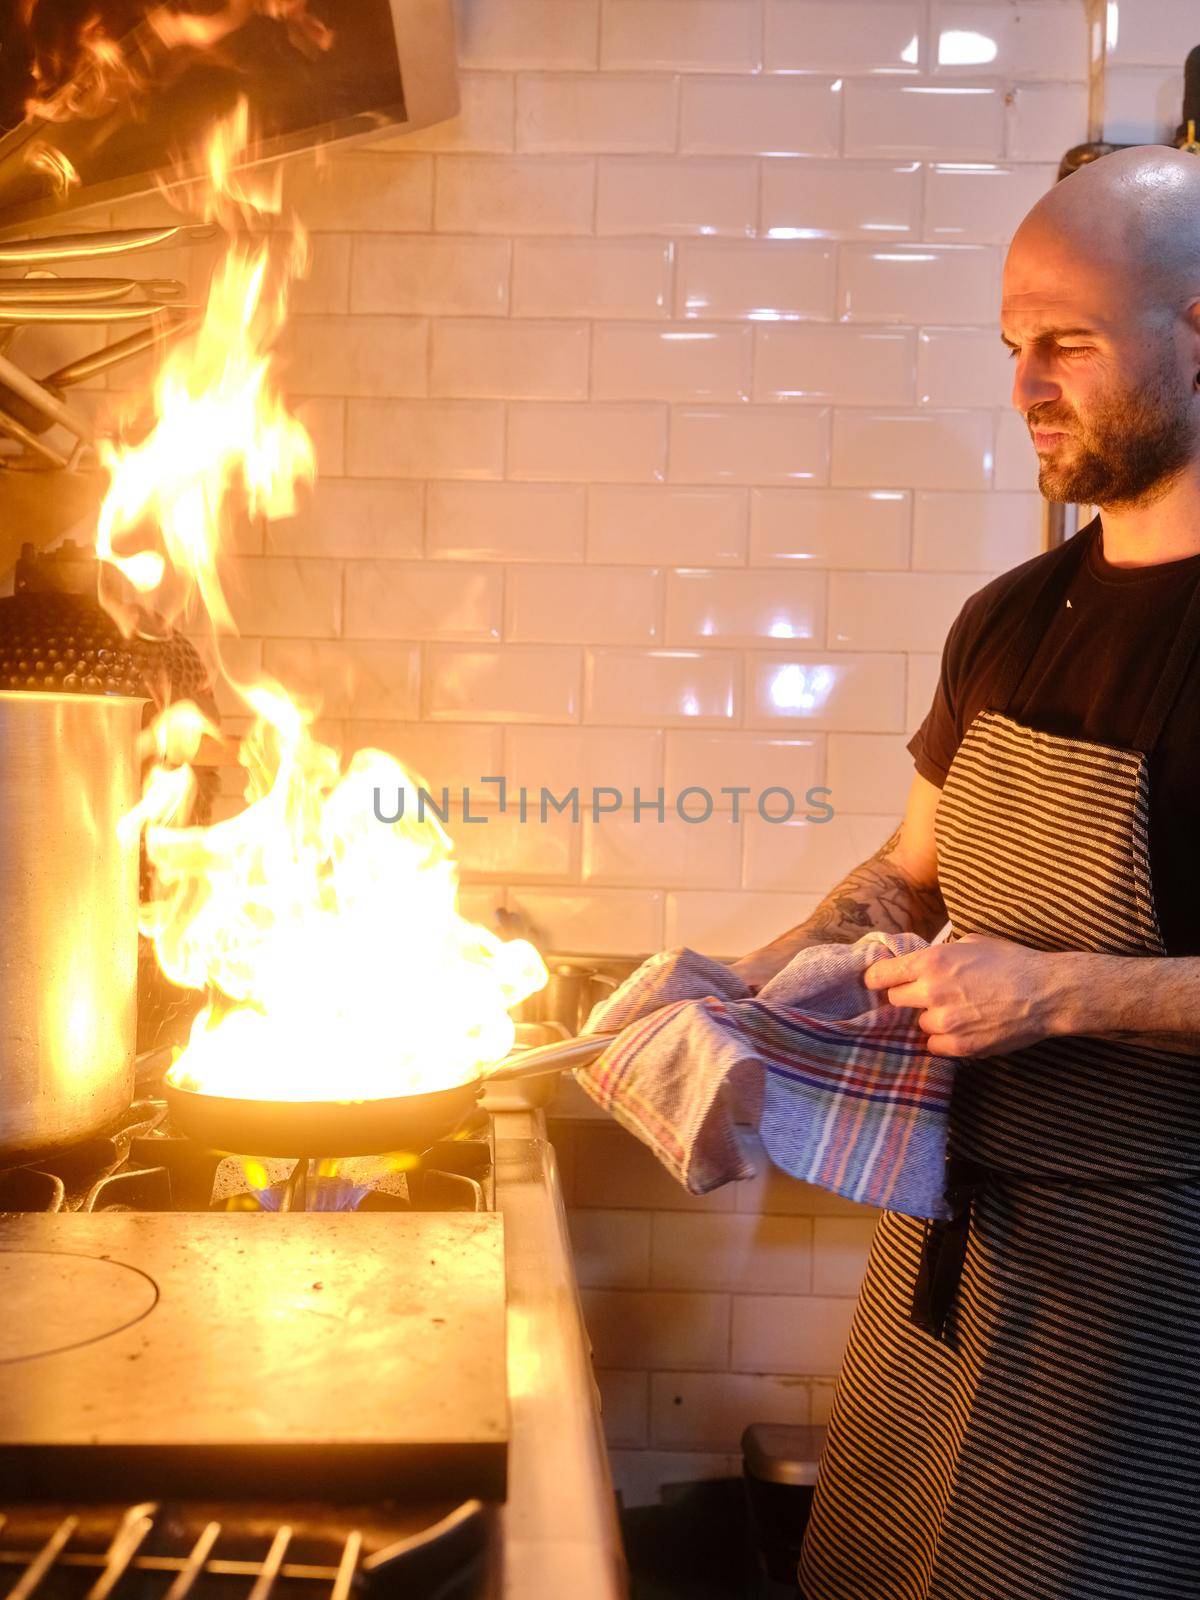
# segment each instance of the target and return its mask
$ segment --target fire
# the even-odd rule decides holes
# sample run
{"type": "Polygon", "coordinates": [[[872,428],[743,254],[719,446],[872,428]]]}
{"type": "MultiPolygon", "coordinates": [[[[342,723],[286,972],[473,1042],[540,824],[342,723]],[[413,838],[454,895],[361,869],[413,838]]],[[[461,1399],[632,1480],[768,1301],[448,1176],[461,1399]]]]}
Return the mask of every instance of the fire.
{"type": "Polygon", "coordinates": [[[80,183],[80,176],[70,159],[61,151],[44,140],[34,138],[24,148],[24,162],[32,170],[40,172],[49,177],[55,192],[61,198],[65,198],[71,189],[80,183]]]}
{"type": "MultiPolygon", "coordinates": [[[[193,763],[204,739],[218,736],[192,706],[168,708],[152,729],[153,762],[142,799],[124,825],[144,834],[156,888],[141,917],[166,976],[208,998],[169,1077],[180,1086],[228,1096],[286,1100],[366,1100],[468,1083],[509,1053],[516,1033],[508,1010],[547,981],[541,957],[526,941],[504,941],[459,914],[452,840],[434,820],[414,816],[417,782],[396,759],[375,750],[360,750],[347,762],[312,734],[313,712],[272,681],[241,682],[223,675],[254,721],[236,756],[245,774],[244,810],[210,827],[188,825],[193,763]],[[376,791],[390,804],[404,790],[407,814],[391,825],[376,820],[376,791]]],[[[205,617],[216,642],[236,629],[220,576],[220,537],[238,513],[274,519],[295,512],[297,488],[316,471],[312,442],[277,390],[271,351],[286,317],[289,283],[304,261],[303,239],[274,233],[253,245],[232,234],[213,277],[201,326],[166,355],[153,388],[150,425],[131,441],[108,440],[100,456],[111,480],[98,523],[97,550],[103,561],[170,618],[205,617]]],[[[236,171],[250,144],[245,106],[215,129],[208,148],[205,212],[228,228],[277,204],[277,191],[246,185],[236,171]]]]}
{"type": "MultiPolygon", "coordinates": [[[[282,24],[292,45],[310,55],[330,48],[334,39],[328,27],[308,12],[308,0],[229,0],[225,4],[193,11],[169,4],[149,7],[140,26],[121,39],[114,38],[101,6],[83,23],[67,44],[53,42],[38,50],[31,69],[34,92],[26,98],[26,115],[54,123],[96,119],[119,107],[133,111],[159,72],[163,55],[181,49],[196,52],[211,51],[257,16],[282,24]]],[[[38,0],[21,0],[17,19],[36,36],[44,17],[48,34],[53,34],[58,21],[49,5],[41,12],[38,0]]]]}

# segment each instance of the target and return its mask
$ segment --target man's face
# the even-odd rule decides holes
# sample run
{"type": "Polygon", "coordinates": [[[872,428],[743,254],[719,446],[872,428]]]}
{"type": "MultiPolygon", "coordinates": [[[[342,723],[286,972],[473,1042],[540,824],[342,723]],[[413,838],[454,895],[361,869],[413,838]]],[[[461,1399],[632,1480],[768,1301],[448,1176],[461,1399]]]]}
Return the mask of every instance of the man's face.
{"type": "Polygon", "coordinates": [[[1182,329],[1170,315],[1138,303],[1139,284],[1112,281],[1093,266],[1070,260],[1057,241],[1036,235],[1017,238],[1006,262],[1002,336],[1014,356],[1013,402],[1026,418],[1040,462],[1039,487],[1047,499],[1105,506],[1143,502],[1163,491],[1200,448],[1192,364],[1182,329]]]}

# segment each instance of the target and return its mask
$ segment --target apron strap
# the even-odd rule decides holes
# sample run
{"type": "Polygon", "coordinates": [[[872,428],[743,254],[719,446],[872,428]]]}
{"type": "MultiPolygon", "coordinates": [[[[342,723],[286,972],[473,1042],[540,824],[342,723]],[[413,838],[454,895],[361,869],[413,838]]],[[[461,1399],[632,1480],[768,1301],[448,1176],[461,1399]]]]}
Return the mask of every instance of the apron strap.
{"type": "Polygon", "coordinates": [[[994,682],[989,703],[991,709],[1006,713],[1028,666],[1071,582],[1082,563],[1093,539],[1099,536],[1099,516],[1075,533],[1062,547],[1061,559],[1055,563],[1049,563],[1038,587],[1030,597],[1024,618],[1010,644],[994,682]]]}
{"type": "Polygon", "coordinates": [[[1134,748],[1148,756],[1154,749],[1190,668],[1200,637],[1200,581],[1194,590],[1166,664],[1144,712],[1134,742],[1134,748]]]}

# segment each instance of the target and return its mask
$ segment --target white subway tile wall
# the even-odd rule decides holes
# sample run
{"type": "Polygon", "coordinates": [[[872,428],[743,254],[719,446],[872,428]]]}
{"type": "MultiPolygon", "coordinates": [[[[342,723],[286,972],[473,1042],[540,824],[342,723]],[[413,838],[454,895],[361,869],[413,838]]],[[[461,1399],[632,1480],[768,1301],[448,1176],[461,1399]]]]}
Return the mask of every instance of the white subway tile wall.
{"type": "MultiPolygon", "coordinates": [[[[1005,239],[1087,128],[1088,37],[1084,0],[460,0],[463,111],[450,125],[332,155],[319,175],[298,169],[288,187],[315,239],[315,267],[287,341],[287,381],[316,440],[322,482],[295,518],[274,525],[237,560],[245,654],[300,688],[317,690],[347,743],[375,742],[409,761],[435,789],[496,774],[558,796],[580,783],[583,814],[520,822],[479,801],[487,826],[452,824],[472,909],[503,907],[527,919],[549,950],[640,956],[679,942],[730,957],[801,919],[843,871],[876,849],[898,820],[913,770],[903,742],[928,709],[945,629],[968,594],[1039,548],[1036,466],[1022,421],[1011,414],[996,324],[1005,239]],[[715,790],[790,788],[797,814],[784,822],[715,790]],[[690,783],[714,791],[713,818],[685,824],[670,803],[690,783]],[[613,812],[595,820],[585,800],[593,785],[623,791],[613,812]],[[828,790],[833,822],[806,821],[809,789],[828,790]],[[633,786],[650,802],[664,785],[667,815],[633,814],[633,786]]],[[[604,1120],[556,1125],[615,1468],[627,1499],[652,1498],[661,1480],[730,1471],[746,1421],[825,1419],[873,1218],[773,1172],[692,1201],[627,1134],[604,1120]]],[[[1110,137],[1160,138],[1178,112],[1178,70],[1195,31],[1193,0],[1109,5],[1110,137]]]]}

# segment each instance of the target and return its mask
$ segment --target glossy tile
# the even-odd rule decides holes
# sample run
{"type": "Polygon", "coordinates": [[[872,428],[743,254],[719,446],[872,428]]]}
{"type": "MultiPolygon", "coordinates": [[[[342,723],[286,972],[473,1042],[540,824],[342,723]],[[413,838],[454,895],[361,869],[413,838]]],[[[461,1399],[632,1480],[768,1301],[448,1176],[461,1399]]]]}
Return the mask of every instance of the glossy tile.
{"type": "Polygon", "coordinates": [[[1018,84],[1007,94],[1006,135],[1006,155],[1011,160],[1057,163],[1069,148],[1086,141],[1088,134],[1088,93],[1085,85],[1018,84]]]}
{"type": "Polygon", "coordinates": [[[925,194],[925,236],[933,242],[1007,244],[1024,216],[1054,183],[1057,169],[1052,164],[1006,164],[990,162],[934,163],[927,168],[925,194]]]}
{"type": "Polygon", "coordinates": [[[824,771],[824,740],[819,733],[802,736],[773,737],[764,733],[670,729],[666,734],[664,785],[670,797],[688,787],[698,786],[712,795],[715,809],[745,815],[748,806],[753,811],[761,791],[778,786],[789,787],[800,804],[807,791],[822,782],[824,771]],[[737,795],[728,791],[738,787],[751,792],[737,795]]]}
{"type": "Polygon", "coordinates": [[[923,29],[923,8],[918,4],[881,0],[767,0],[767,64],[770,70],[815,71],[852,74],[873,73],[914,73],[921,65],[920,46],[923,29]]]}
{"type": "Polygon", "coordinates": [[[490,234],[578,235],[591,232],[594,203],[595,166],[589,157],[522,157],[447,155],[438,157],[434,226],[438,232],[490,234]]]}
{"type": "Polygon", "coordinates": [[[678,247],[679,261],[676,294],[676,314],[681,317],[741,320],[830,319],[835,315],[835,252],[830,245],[763,240],[750,244],[682,241],[678,247]]]}
{"type": "Polygon", "coordinates": [[[757,71],[762,61],[761,6],[744,0],[603,0],[600,64],[605,68],[660,69],[688,71],[757,71]]]}
{"type": "Polygon", "coordinates": [[[538,889],[517,883],[508,889],[508,907],[527,916],[542,933],[537,946],[544,954],[590,953],[600,955],[628,955],[643,958],[662,947],[663,905],[665,897],[661,891],[590,888],[538,889]]]}
{"type": "Polygon", "coordinates": [[[579,485],[487,483],[431,483],[428,487],[427,528],[427,555],[455,560],[530,561],[578,561],[583,559],[587,490],[579,485]]]}
{"type": "Polygon", "coordinates": [[[640,153],[669,152],[675,148],[678,85],[673,77],[591,73],[549,74],[522,73],[517,79],[516,136],[518,150],[535,153],[586,151],[609,153],[640,153]]]}
{"type": "Polygon", "coordinates": [[[351,308],[355,313],[410,312],[425,314],[500,314],[507,310],[512,244],[504,239],[437,237],[402,237],[357,235],[354,240],[350,288],[351,308]]]}
{"type": "MultiPolygon", "coordinates": [[[[706,1374],[658,1374],[652,1374],[651,1436],[656,1445],[679,1450],[713,1449],[738,1452],[748,1416],[767,1423],[806,1425],[809,1421],[809,1387],[790,1378],[728,1373],[706,1374]]],[[[705,1251],[693,1256],[698,1266],[704,1263],[705,1251]]],[[[693,1221],[688,1216],[672,1220],[693,1221]]]]}
{"type": "Polygon", "coordinates": [[[754,400],[801,400],[849,404],[902,405],[912,401],[916,345],[912,329],[876,328],[801,324],[760,324],[755,330],[754,400]]]}
{"type": "Polygon", "coordinates": [[[847,321],[992,325],[998,313],[1000,254],[989,247],[890,245],[878,248],[860,243],[842,246],[839,280],[840,316],[847,321]]]}
{"type": "Polygon", "coordinates": [[[732,401],[750,398],[754,330],[746,326],[701,327],[694,323],[679,325],[604,324],[594,331],[592,389],[594,398],[732,401]]]}
{"type": "Polygon", "coordinates": [[[906,751],[906,734],[886,735],[838,732],[829,734],[826,782],[831,790],[830,802],[838,813],[891,813],[898,817],[903,814],[915,773],[911,755],[906,751]]]}
{"type": "Polygon", "coordinates": [[[729,1297],[724,1295],[671,1293],[666,1291],[602,1290],[581,1290],[582,1307],[592,1347],[593,1358],[599,1366],[638,1365],[652,1369],[717,1370],[726,1367],[729,1345],[729,1297]]]}
{"type": "MultiPolygon", "coordinates": [[[[939,650],[951,623],[968,597],[982,586],[976,573],[906,573],[835,573],[830,575],[829,638],[831,645],[861,650],[926,651],[939,650]]],[[[903,673],[897,674],[902,708],[903,673]]],[[[902,710],[896,721],[897,731],[901,726],[902,710]]]]}
{"type": "Polygon", "coordinates": [[[342,476],[346,470],[346,420],[347,402],[339,397],[301,399],[290,395],[289,400],[293,413],[307,430],[313,443],[318,471],[324,477],[342,476]]]}
{"type": "Polygon", "coordinates": [[[820,407],[743,406],[738,408],[677,407],[672,415],[669,478],[676,483],[723,483],[778,484],[828,481],[830,410],[820,407]]]}
{"type": "Polygon", "coordinates": [[[492,69],[545,67],[578,68],[593,67],[597,61],[599,17],[599,0],[491,0],[485,5],[457,5],[458,34],[457,47],[460,65],[492,69]]]}
{"type": "Polygon", "coordinates": [[[913,496],[905,490],[805,489],[755,489],[751,491],[750,563],[754,566],[826,567],[875,570],[907,567],[913,496]]]}
{"type": "Polygon", "coordinates": [[[609,644],[651,645],[661,641],[660,626],[662,575],[657,569],[590,566],[571,566],[515,568],[508,576],[505,600],[505,638],[525,642],[565,643],[586,642],[609,644]]]}
{"type": "Polygon", "coordinates": [[[310,232],[376,232],[387,233],[428,231],[432,217],[433,193],[433,157],[426,154],[364,150],[340,150],[327,153],[321,166],[299,162],[287,167],[284,193],[288,205],[301,217],[310,232]]]}
{"type": "Polygon", "coordinates": [[[875,1228],[874,1217],[856,1218],[829,1217],[814,1219],[814,1268],[812,1288],[815,1295],[857,1296],[862,1281],[875,1228]]]}
{"type": "Polygon", "coordinates": [[[668,646],[760,644],[777,640],[815,642],[824,638],[825,576],[819,572],[735,572],[686,568],[667,574],[665,639],[668,646]]]}
{"type": "Polygon", "coordinates": [[[418,782],[441,802],[440,788],[447,786],[460,790],[464,785],[481,798],[496,791],[480,784],[481,777],[501,771],[504,730],[497,726],[352,719],[345,724],[347,749],[376,748],[394,756],[418,782]]]}
{"type": "MultiPolygon", "coordinates": [[[[781,239],[833,238],[878,240],[919,237],[921,229],[921,165],[915,161],[888,162],[822,161],[773,161],[762,164],[762,231],[769,237],[781,239]]],[[[780,80],[787,86],[796,80],[780,80]]]]}
{"type": "MultiPolygon", "coordinates": [[[[344,313],[349,310],[350,274],[353,240],[352,235],[329,234],[315,235],[310,242],[310,264],[306,276],[293,282],[289,305],[293,315],[344,313]]],[[[184,280],[197,294],[208,281],[209,266],[206,271],[195,275],[185,271],[184,280]]],[[[146,270],[165,276],[169,274],[161,257],[151,256],[145,259],[146,270]]]]}
{"type": "Polygon", "coordinates": [[[532,881],[563,881],[577,875],[577,828],[566,818],[548,812],[544,821],[537,813],[522,822],[515,812],[488,811],[472,796],[468,816],[461,815],[461,806],[455,807],[445,825],[453,841],[460,868],[467,881],[500,880],[507,883],[513,876],[532,881]]]}
{"type": "Polygon", "coordinates": [[[889,815],[835,813],[827,822],[811,822],[802,814],[783,824],[766,822],[754,811],[746,818],[744,883],[747,888],[795,890],[823,895],[840,880],[875,854],[895,827],[896,819],[889,815]]]}
{"type": "Polygon", "coordinates": [[[396,560],[421,556],[425,489],[419,484],[395,481],[376,482],[345,479],[319,479],[294,517],[266,522],[266,553],[334,557],[388,557],[396,560]]]}
{"type": "Polygon", "coordinates": [[[509,406],[507,476],[512,480],[604,482],[661,482],[665,479],[667,456],[667,408],[662,405],[645,405],[524,403],[509,406]]]}
{"type": "Polygon", "coordinates": [[[853,157],[921,157],[933,159],[998,159],[1003,155],[1005,98],[1000,88],[978,84],[910,84],[882,79],[848,80],[844,93],[844,153],[853,157]]]}
{"type": "Polygon", "coordinates": [[[834,80],[750,77],[723,78],[685,77],[681,85],[680,149],[685,153],[740,154],[770,156],[802,155],[829,156],[838,154],[841,116],[841,85],[834,80]]]}
{"type": "Polygon", "coordinates": [[[1001,342],[996,329],[922,328],[918,337],[917,396],[919,404],[949,407],[1004,407],[1010,403],[1014,366],[1007,349],[1001,342]]]}
{"type": "Polygon", "coordinates": [[[443,478],[500,478],[503,474],[504,436],[504,410],[499,403],[471,401],[394,401],[357,399],[347,402],[347,474],[352,477],[443,478]]]}
{"type": "Polygon", "coordinates": [[[734,959],[761,945],[804,920],[816,906],[821,896],[801,897],[786,893],[727,892],[676,890],[666,896],[665,948],[684,945],[720,959],[734,959]]]}
{"type": "Polygon", "coordinates": [[[500,640],[502,619],[502,576],[499,568],[434,562],[359,561],[349,564],[346,574],[345,633],[348,638],[487,641],[500,640]]]}
{"type": "Polygon", "coordinates": [[[735,651],[667,650],[642,651],[597,648],[588,651],[585,668],[585,722],[634,726],[703,725],[732,725],[739,703],[738,674],[740,659],[735,651]]]}
{"type": "Polygon", "coordinates": [[[588,490],[589,514],[587,547],[589,561],[669,565],[738,566],[745,562],[747,534],[747,493],[740,489],[685,489],[597,485],[588,490]]]}
{"type": "MultiPolygon", "coordinates": [[[[811,1248],[813,1222],[805,1217],[756,1218],[743,1214],[692,1214],[676,1212],[654,1215],[649,1281],[659,1288],[728,1290],[738,1292],[805,1293],[810,1288],[812,1273],[811,1248]]],[[[720,1420],[728,1431],[729,1448],[737,1447],[742,1430],[728,1416],[720,1420]]],[[[680,1409],[676,1403],[678,1387],[670,1409],[680,1409]]],[[[716,1381],[729,1377],[723,1374],[716,1381]]]]}
{"type": "MultiPolygon", "coordinates": [[[[631,803],[619,811],[598,816],[583,815],[581,873],[583,883],[620,887],[660,887],[737,888],[740,873],[741,829],[728,817],[714,814],[705,821],[687,822],[674,812],[670,796],[664,796],[664,821],[649,807],[657,802],[657,791],[644,792],[637,816],[631,803]]],[[[703,797],[685,797],[685,810],[697,816],[703,814],[703,797]]]]}
{"type": "Polygon", "coordinates": [[[508,645],[498,649],[435,643],[424,646],[425,683],[423,697],[423,717],[436,721],[572,722],[579,719],[580,652],[575,647],[508,645]]]}
{"type": "Polygon", "coordinates": [[[577,1281],[584,1287],[634,1288],[649,1285],[649,1273],[651,1213],[645,1211],[577,1210],[569,1217],[572,1251],[577,1281]]]}
{"type": "Polygon", "coordinates": [[[512,792],[527,787],[531,807],[543,786],[559,797],[579,785],[582,808],[591,804],[590,791],[595,788],[614,788],[631,801],[634,786],[651,793],[662,783],[663,733],[658,729],[516,726],[506,732],[505,772],[512,792]]]}
{"type": "MultiPolygon", "coordinates": [[[[902,655],[882,653],[854,655],[823,654],[820,649],[800,647],[786,651],[754,652],[748,655],[746,682],[746,720],[748,727],[896,732],[903,728],[904,702],[904,661],[902,655]]],[[[884,637],[880,641],[885,647],[898,648],[884,637]]]]}
{"type": "Polygon", "coordinates": [[[461,106],[458,115],[426,128],[400,132],[388,138],[372,142],[372,148],[434,152],[481,153],[503,153],[512,151],[514,144],[514,79],[509,73],[462,70],[457,74],[461,106]]]}
{"type": "Polygon", "coordinates": [[[1194,42],[1196,15],[1193,0],[1156,0],[1148,6],[1135,0],[1115,0],[1108,8],[1107,59],[1110,66],[1156,65],[1181,62],[1194,42]]]}
{"type": "Polygon", "coordinates": [[[1045,503],[1037,492],[992,492],[984,494],[918,493],[914,513],[913,565],[915,569],[992,572],[1005,570],[1037,554],[1042,546],[1042,528],[1045,503]]]}
{"type": "Polygon", "coordinates": [[[1088,74],[1088,22],[1083,5],[1053,3],[1012,6],[954,0],[932,5],[933,71],[938,74],[945,73],[961,77],[979,75],[1009,79],[1044,79],[1085,82],[1088,74]]]}
{"type": "Polygon", "coordinates": [[[848,486],[929,489],[984,489],[991,481],[994,451],[992,413],[962,410],[911,412],[879,412],[847,409],[835,412],[832,453],[834,482],[848,486]]]}
{"type": "Polygon", "coordinates": [[[314,396],[419,397],[427,393],[428,322],[418,317],[371,317],[295,316],[287,324],[278,347],[282,382],[291,390],[314,396]]]}
{"type": "Polygon", "coordinates": [[[294,636],[331,639],[342,632],[342,563],[289,557],[267,558],[241,557],[225,563],[222,574],[230,604],[240,632],[253,633],[266,638],[294,636]]]}
{"type": "Polygon", "coordinates": [[[517,316],[651,317],[668,315],[674,246],[669,243],[649,240],[593,241],[519,239],[514,244],[512,313],[517,316]]]}
{"type": "Polygon", "coordinates": [[[590,328],[584,322],[514,320],[503,318],[437,321],[433,325],[429,378],[430,392],[438,397],[560,399],[583,399],[588,393],[590,328]]]}
{"type": "Polygon", "coordinates": [[[1173,63],[1152,67],[1113,67],[1105,71],[1103,138],[1122,143],[1173,142],[1179,124],[1184,88],[1184,75],[1181,65],[1173,63]]]}
{"type": "Polygon", "coordinates": [[[291,692],[313,697],[326,716],[416,718],[419,714],[420,654],[418,645],[380,642],[285,639],[267,641],[263,650],[263,669],[286,685],[291,692]]]}
{"type": "Polygon", "coordinates": [[[745,159],[599,157],[596,205],[596,232],[601,235],[626,234],[698,234],[736,237],[753,235],[757,224],[758,178],[756,162],[745,159]]]}

